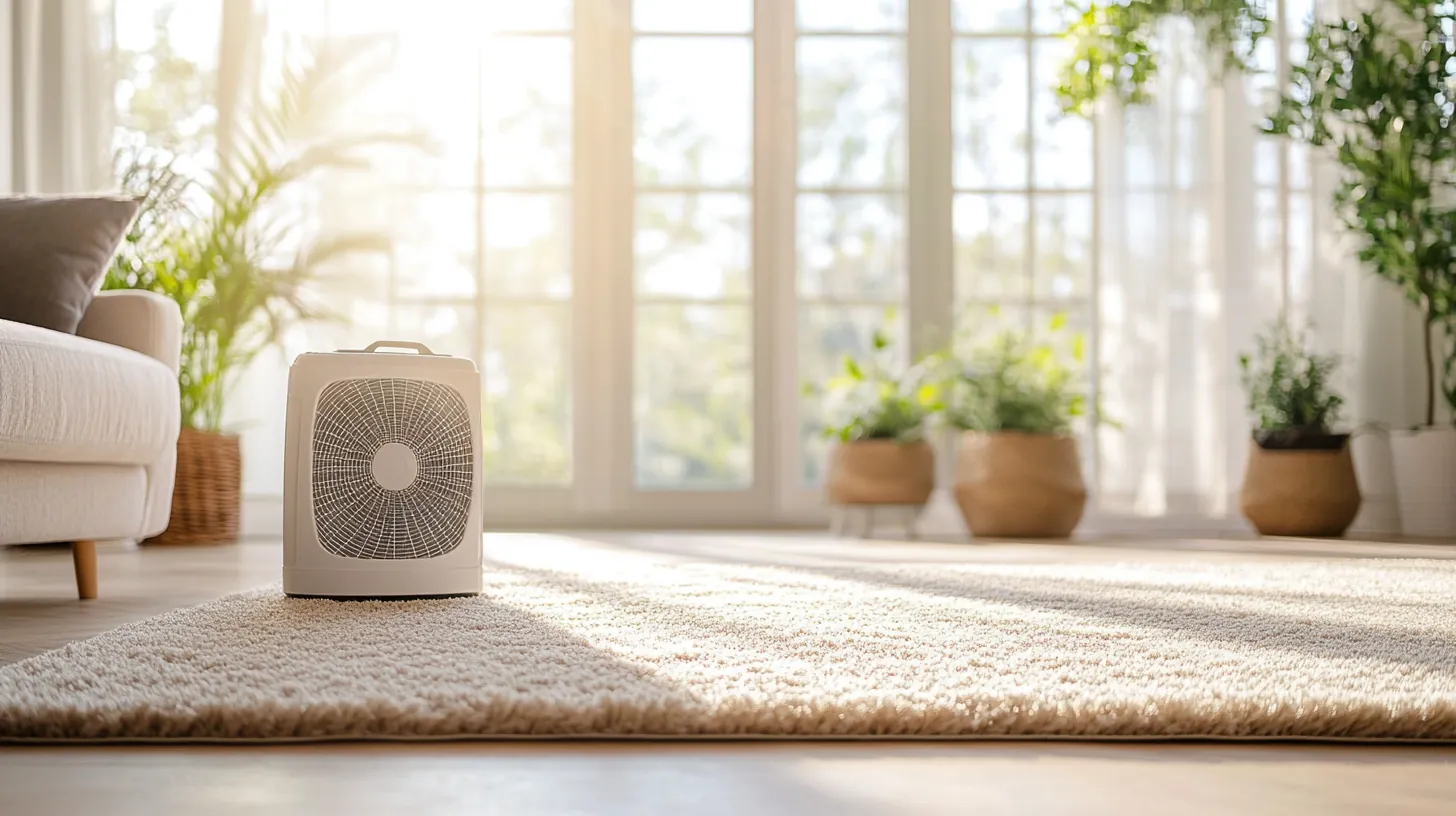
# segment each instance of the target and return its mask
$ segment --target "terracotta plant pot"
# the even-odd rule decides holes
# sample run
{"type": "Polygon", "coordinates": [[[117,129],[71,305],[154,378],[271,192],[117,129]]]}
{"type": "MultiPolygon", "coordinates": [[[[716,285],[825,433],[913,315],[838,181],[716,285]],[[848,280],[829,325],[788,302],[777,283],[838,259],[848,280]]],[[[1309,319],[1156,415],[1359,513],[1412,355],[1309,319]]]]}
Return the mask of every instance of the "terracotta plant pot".
{"type": "Polygon", "coordinates": [[[1343,535],[1360,512],[1361,498],[1347,435],[1322,435],[1278,446],[1255,439],[1250,442],[1249,457],[1241,493],[1241,510],[1260,534],[1273,536],[1336,537],[1343,535]]]}
{"type": "Polygon", "coordinates": [[[1402,534],[1413,537],[1451,539],[1456,537],[1456,428],[1446,426],[1421,428],[1393,433],[1391,440],[1395,479],[1400,511],[1402,534]]]}
{"type": "Polygon", "coordinates": [[[893,440],[863,440],[836,445],[831,451],[826,486],[829,503],[840,505],[924,505],[928,500],[934,488],[934,454],[927,441],[901,442],[893,440]]]}
{"type": "Polygon", "coordinates": [[[962,435],[958,457],[955,496],[968,529],[974,536],[1016,538],[1069,538],[1083,516],[1087,495],[1075,438],[1068,436],[1027,434],[1011,432],[989,433],[967,432],[962,435]]]}
{"type": "Polygon", "coordinates": [[[166,530],[143,543],[159,545],[193,545],[232,542],[238,539],[241,498],[241,465],[240,440],[237,435],[202,431],[183,427],[178,438],[176,473],[169,524],[166,530]]]}

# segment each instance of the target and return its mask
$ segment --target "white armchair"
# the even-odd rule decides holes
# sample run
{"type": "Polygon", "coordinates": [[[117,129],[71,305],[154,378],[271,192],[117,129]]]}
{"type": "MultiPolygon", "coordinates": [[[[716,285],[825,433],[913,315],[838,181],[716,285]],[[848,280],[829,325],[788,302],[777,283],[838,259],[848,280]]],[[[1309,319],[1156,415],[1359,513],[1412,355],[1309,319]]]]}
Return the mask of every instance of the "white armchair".
{"type": "Polygon", "coordinates": [[[177,305],[163,297],[143,291],[107,291],[94,298],[75,336],[0,319],[0,544],[72,541],[79,597],[97,597],[95,540],[145,538],[166,529],[170,513],[179,422],[177,371],[182,323],[177,305]]]}

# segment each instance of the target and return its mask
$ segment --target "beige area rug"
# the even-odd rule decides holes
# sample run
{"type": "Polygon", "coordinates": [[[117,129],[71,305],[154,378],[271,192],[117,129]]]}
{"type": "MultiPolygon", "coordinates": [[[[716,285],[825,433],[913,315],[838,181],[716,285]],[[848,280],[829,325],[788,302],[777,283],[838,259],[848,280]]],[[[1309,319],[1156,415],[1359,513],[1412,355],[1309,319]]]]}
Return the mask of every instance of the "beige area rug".
{"type": "Polygon", "coordinates": [[[490,736],[1255,738],[1456,739],[1456,561],[1221,558],[1055,558],[1063,549],[1047,548],[1037,557],[921,557],[910,563],[886,562],[891,545],[854,546],[806,543],[776,554],[726,539],[687,547],[546,537],[488,538],[487,594],[481,598],[394,603],[294,600],[269,587],[169,613],[0,669],[0,736],[8,740],[441,738],[490,736]]]}

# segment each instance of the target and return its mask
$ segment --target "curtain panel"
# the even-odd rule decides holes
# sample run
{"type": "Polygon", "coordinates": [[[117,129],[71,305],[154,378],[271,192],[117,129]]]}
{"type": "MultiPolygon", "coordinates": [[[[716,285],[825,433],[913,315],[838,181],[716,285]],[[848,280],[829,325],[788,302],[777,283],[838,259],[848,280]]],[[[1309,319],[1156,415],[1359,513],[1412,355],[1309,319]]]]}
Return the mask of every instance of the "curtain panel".
{"type": "Polygon", "coordinates": [[[111,184],[110,143],[110,114],[114,84],[110,71],[111,45],[111,6],[107,0],[0,0],[0,43],[6,46],[0,58],[0,190],[16,193],[69,193],[107,189],[111,184]]]}
{"type": "MultiPolygon", "coordinates": [[[[1388,448],[1379,428],[1417,423],[1424,386],[1420,359],[1420,318],[1395,289],[1360,266],[1352,238],[1337,225],[1330,203],[1337,172],[1328,159],[1296,144],[1260,134],[1257,126],[1285,69],[1266,54],[1267,75],[1210,80],[1200,60],[1199,36],[1184,22],[1164,25],[1161,68],[1152,104],[1132,110],[1104,110],[1100,115],[1099,163],[1102,270],[1096,322],[1104,408],[1122,427],[1100,431],[1100,510],[1116,528],[1118,518],[1223,519],[1239,524],[1238,494],[1247,453],[1249,424],[1237,363],[1240,353],[1253,350],[1256,335],[1284,312],[1324,351],[1340,354],[1345,423],[1364,429],[1355,441],[1366,502],[1355,531],[1393,533],[1396,521],[1388,448]]],[[[1292,50],[1301,48],[1304,28],[1291,16],[1292,27],[1279,42],[1292,50]]]]}

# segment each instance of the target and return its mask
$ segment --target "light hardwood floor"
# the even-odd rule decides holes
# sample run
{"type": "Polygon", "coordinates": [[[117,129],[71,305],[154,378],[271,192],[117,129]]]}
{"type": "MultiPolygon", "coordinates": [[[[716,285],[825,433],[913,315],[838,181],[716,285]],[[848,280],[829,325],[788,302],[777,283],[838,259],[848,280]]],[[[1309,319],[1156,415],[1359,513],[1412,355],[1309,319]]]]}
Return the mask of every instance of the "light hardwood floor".
{"type": "MultiPolygon", "coordinates": [[[[413,813],[833,813],[1351,814],[1456,813],[1456,748],[1276,744],[934,743],[844,743],[501,742],[441,744],[346,744],[282,747],[0,747],[0,814],[224,814],[413,813]]],[[[0,548],[0,665],[148,616],[278,580],[280,552],[276,540],[219,547],[158,549],[101,543],[98,601],[76,601],[70,554],[66,548],[0,548]]],[[[1378,558],[1456,558],[1456,545],[1144,538],[1060,545],[903,543],[877,547],[804,535],[630,536],[639,544],[703,554],[728,545],[789,562],[855,548],[854,556],[914,560],[1103,560],[1378,558]]]]}

